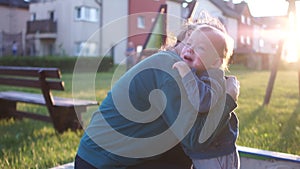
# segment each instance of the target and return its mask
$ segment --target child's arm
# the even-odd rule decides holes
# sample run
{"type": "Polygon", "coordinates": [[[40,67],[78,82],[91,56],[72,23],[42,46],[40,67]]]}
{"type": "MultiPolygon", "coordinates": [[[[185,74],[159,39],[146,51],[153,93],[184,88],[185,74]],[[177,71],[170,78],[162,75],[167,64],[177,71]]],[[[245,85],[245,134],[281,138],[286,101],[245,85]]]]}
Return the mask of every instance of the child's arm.
{"type": "Polygon", "coordinates": [[[183,61],[179,61],[175,63],[174,62],[173,69],[177,69],[177,70],[179,74],[182,79],[182,82],[188,98],[190,102],[193,106],[198,112],[208,112],[210,105],[209,101],[210,99],[210,95],[205,88],[206,84],[201,82],[197,76],[192,71],[190,67],[183,61]]]}
{"type": "Polygon", "coordinates": [[[182,78],[188,74],[190,71],[191,73],[191,70],[187,64],[183,61],[179,61],[175,63],[174,63],[172,68],[175,69],[177,69],[181,77],[182,78]]]}
{"type": "Polygon", "coordinates": [[[221,72],[216,73],[216,72],[207,73],[200,77],[196,76],[191,70],[185,62],[181,61],[174,63],[173,68],[177,69],[182,79],[183,84],[188,96],[189,100],[197,111],[200,112],[208,112],[211,106],[214,106],[217,102],[219,98],[220,95],[225,92],[224,89],[224,85],[218,83],[223,82],[224,82],[223,75],[221,72]],[[221,78],[219,80],[215,79],[217,78],[221,78]]]}

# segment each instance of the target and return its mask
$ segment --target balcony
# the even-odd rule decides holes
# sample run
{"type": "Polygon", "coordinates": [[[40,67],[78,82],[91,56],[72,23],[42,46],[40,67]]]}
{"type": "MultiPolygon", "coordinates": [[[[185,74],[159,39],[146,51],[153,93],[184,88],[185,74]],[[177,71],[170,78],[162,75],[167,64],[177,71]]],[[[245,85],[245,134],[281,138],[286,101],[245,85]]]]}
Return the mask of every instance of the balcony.
{"type": "Polygon", "coordinates": [[[29,35],[35,36],[39,36],[39,38],[56,38],[57,28],[57,22],[54,21],[50,19],[46,19],[48,20],[43,20],[27,21],[27,36],[31,36],[29,35]]]}

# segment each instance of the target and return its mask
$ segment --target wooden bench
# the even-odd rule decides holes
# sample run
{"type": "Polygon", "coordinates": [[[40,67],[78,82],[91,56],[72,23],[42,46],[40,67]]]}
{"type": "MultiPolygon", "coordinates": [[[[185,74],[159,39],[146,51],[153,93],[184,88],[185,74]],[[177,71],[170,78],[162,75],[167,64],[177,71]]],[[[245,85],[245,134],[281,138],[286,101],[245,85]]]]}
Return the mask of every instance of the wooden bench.
{"type": "Polygon", "coordinates": [[[86,112],[88,106],[98,105],[98,101],[82,100],[78,100],[71,98],[52,97],[51,90],[57,90],[64,91],[64,83],[61,79],[61,71],[57,68],[28,67],[6,66],[0,66],[0,85],[35,88],[41,89],[41,93],[34,93],[15,91],[0,91],[0,118],[21,118],[25,117],[52,123],[55,129],[60,133],[61,133],[69,129],[73,130],[82,129],[82,125],[81,113],[86,112]],[[49,113],[49,115],[43,115],[36,112],[28,112],[17,110],[17,102],[27,103],[46,106],[49,113]]]}

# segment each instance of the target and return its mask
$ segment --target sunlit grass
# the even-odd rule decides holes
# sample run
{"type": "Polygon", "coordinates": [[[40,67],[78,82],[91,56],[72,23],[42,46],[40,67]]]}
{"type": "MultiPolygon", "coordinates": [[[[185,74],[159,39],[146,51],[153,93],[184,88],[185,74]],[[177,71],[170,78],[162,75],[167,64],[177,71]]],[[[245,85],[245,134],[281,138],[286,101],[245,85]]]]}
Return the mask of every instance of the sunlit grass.
{"type": "Polygon", "coordinates": [[[237,143],[240,145],[251,147],[300,155],[300,147],[298,143],[300,138],[300,109],[298,85],[298,75],[296,71],[279,71],[276,77],[269,105],[263,106],[266,89],[270,75],[270,71],[240,71],[238,70],[233,73],[237,75],[240,81],[241,87],[241,92],[238,104],[239,105],[236,111],[240,121],[240,135],[237,143]]]}

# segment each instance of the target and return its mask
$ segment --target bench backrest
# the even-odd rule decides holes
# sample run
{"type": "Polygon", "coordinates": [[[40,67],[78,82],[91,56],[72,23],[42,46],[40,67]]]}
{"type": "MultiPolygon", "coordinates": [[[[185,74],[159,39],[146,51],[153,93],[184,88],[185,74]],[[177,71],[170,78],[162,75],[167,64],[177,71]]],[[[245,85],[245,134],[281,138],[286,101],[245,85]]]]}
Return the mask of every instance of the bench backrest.
{"type": "Polygon", "coordinates": [[[28,67],[8,66],[0,66],[0,85],[4,85],[22,87],[27,87],[36,88],[40,89],[42,94],[28,93],[24,92],[12,91],[6,91],[0,92],[0,100],[3,112],[7,114],[18,117],[26,117],[30,118],[54,123],[53,124],[55,129],[59,132],[63,132],[69,128],[74,129],[78,129],[82,128],[80,124],[81,122],[81,112],[86,111],[87,106],[92,105],[96,105],[99,103],[95,101],[81,100],[75,100],[71,98],[53,97],[50,90],[64,90],[64,84],[61,78],[61,71],[57,68],[28,67]],[[50,117],[46,115],[38,114],[35,112],[28,112],[21,110],[17,110],[17,106],[16,106],[18,102],[30,103],[34,104],[43,105],[47,107],[50,117]]]}
{"type": "Polygon", "coordinates": [[[38,88],[46,88],[46,90],[64,90],[64,85],[63,81],[59,80],[61,79],[61,73],[59,69],[57,68],[51,68],[33,67],[29,67],[7,66],[0,66],[0,84],[4,85],[15,86],[25,87],[38,88]]]}
{"type": "Polygon", "coordinates": [[[61,79],[61,73],[59,69],[57,68],[53,68],[33,67],[29,67],[9,66],[0,66],[0,84],[5,85],[15,86],[28,87],[37,88],[41,89],[41,91],[44,97],[46,104],[47,107],[52,117],[53,108],[54,104],[54,100],[52,95],[51,90],[64,90],[64,85],[63,81],[59,80],[61,79]]]}

